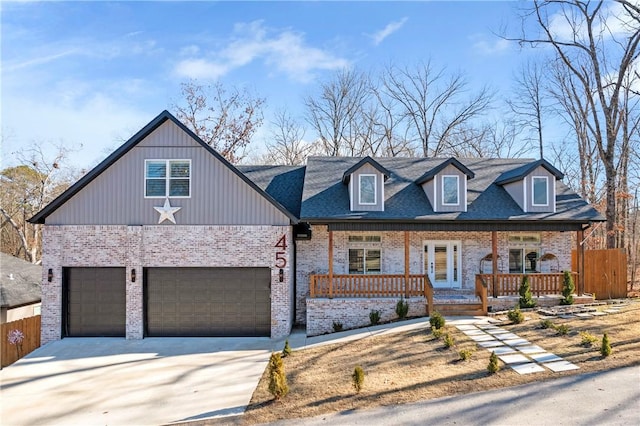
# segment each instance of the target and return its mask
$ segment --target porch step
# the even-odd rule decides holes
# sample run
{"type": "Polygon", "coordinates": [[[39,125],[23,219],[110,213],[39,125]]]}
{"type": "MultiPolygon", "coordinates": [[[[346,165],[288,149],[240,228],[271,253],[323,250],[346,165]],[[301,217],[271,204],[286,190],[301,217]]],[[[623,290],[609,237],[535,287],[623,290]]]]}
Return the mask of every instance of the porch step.
{"type": "Polygon", "coordinates": [[[434,300],[433,311],[436,311],[440,313],[444,316],[482,316],[486,315],[482,308],[482,304],[473,302],[474,303],[440,303],[434,300]]]}

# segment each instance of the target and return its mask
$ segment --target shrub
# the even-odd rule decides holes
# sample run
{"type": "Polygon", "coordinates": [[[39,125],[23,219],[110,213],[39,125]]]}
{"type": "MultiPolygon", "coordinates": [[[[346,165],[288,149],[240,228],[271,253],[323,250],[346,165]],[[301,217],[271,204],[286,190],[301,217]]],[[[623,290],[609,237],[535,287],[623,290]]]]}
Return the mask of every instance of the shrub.
{"type": "Polygon", "coordinates": [[[438,339],[442,337],[444,335],[445,329],[443,328],[436,328],[432,326],[431,329],[433,336],[438,339]]]}
{"type": "Polygon", "coordinates": [[[581,343],[583,346],[587,346],[589,347],[593,345],[597,340],[596,336],[586,331],[580,331],[579,333],[581,337],[581,343]]]}
{"type": "Polygon", "coordinates": [[[339,321],[333,321],[332,327],[334,332],[339,332],[343,330],[343,324],[339,321]]]}
{"type": "Polygon", "coordinates": [[[531,289],[528,275],[524,275],[522,279],[522,283],[519,289],[519,296],[520,294],[519,303],[519,308],[533,308],[537,303],[532,299],[531,289]]]}
{"type": "Polygon", "coordinates": [[[445,324],[445,319],[440,313],[436,311],[435,313],[434,311],[430,317],[430,324],[432,328],[439,329],[443,328],[445,324]]]}
{"type": "Polygon", "coordinates": [[[460,360],[465,361],[469,360],[475,351],[472,349],[463,349],[458,352],[460,359],[460,360]]]}
{"type": "Polygon", "coordinates": [[[446,348],[450,348],[454,346],[455,344],[455,339],[448,333],[447,332],[444,336],[443,341],[444,345],[446,348]]]}
{"type": "Polygon", "coordinates": [[[498,357],[494,351],[493,350],[489,359],[489,363],[487,367],[489,373],[492,374],[497,373],[500,369],[499,361],[498,357]]]}
{"type": "Polygon", "coordinates": [[[353,386],[357,393],[359,393],[363,387],[365,375],[364,371],[361,366],[356,366],[352,375],[352,382],[353,386]]]}
{"type": "Polygon", "coordinates": [[[371,325],[375,325],[379,324],[380,320],[380,312],[376,310],[372,310],[369,315],[371,325]]]}
{"type": "Polygon", "coordinates": [[[408,302],[402,298],[397,302],[395,311],[399,318],[402,319],[406,318],[409,310],[408,302]]]}
{"type": "Polygon", "coordinates": [[[523,322],[524,322],[524,316],[520,310],[518,306],[516,306],[513,310],[509,310],[507,314],[508,319],[514,324],[519,324],[523,322]]]}
{"type": "Polygon", "coordinates": [[[612,350],[607,333],[604,333],[602,340],[602,342],[600,352],[603,357],[607,357],[611,354],[612,350]]]}
{"type": "Polygon", "coordinates": [[[569,331],[570,327],[568,325],[564,324],[562,324],[554,327],[558,335],[567,335],[569,331]]]}
{"type": "Polygon", "coordinates": [[[284,365],[280,353],[272,353],[269,363],[269,391],[273,396],[275,400],[279,400],[283,397],[286,396],[289,390],[285,373],[284,365]]]}
{"type": "Polygon", "coordinates": [[[282,357],[285,357],[291,355],[292,351],[292,350],[289,344],[288,340],[286,340],[285,343],[284,347],[282,351],[282,357]]]}
{"type": "Polygon", "coordinates": [[[572,305],[574,302],[573,294],[575,290],[575,287],[571,273],[568,271],[564,271],[563,282],[563,286],[562,293],[563,297],[560,301],[561,305],[572,305]]]}
{"type": "Polygon", "coordinates": [[[552,328],[552,329],[556,327],[550,319],[545,319],[541,321],[540,320],[539,328],[546,329],[552,328]]]}

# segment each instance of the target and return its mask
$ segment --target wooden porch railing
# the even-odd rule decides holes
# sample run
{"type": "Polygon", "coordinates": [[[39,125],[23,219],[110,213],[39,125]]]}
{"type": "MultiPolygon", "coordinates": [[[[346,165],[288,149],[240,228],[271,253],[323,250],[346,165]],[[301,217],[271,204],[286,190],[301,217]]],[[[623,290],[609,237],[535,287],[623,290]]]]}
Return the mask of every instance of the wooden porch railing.
{"type": "MultiPolygon", "coordinates": [[[[494,275],[490,274],[476,274],[476,289],[478,289],[478,279],[488,283],[488,294],[495,297],[500,296],[515,296],[519,295],[519,290],[524,274],[496,274],[496,283],[493,282],[494,275]]],[[[533,273],[528,275],[532,294],[536,296],[562,294],[563,280],[563,273],[533,273]]],[[[577,282],[578,274],[575,272],[571,272],[574,282],[577,282]]]]}
{"type": "Polygon", "coordinates": [[[310,275],[310,297],[315,298],[320,297],[324,298],[341,297],[404,297],[421,296],[425,295],[425,276],[414,274],[408,275],[408,281],[404,274],[384,275],[355,274],[341,275],[333,274],[333,282],[331,286],[328,274],[310,275]]]}
{"type": "Polygon", "coordinates": [[[476,275],[475,286],[475,292],[476,296],[480,298],[482,305],[482,311],[486,314],[488,310],[488,299],[487,301],[488,293],[488,287],[486,282],[482,275],[476,275]]]}

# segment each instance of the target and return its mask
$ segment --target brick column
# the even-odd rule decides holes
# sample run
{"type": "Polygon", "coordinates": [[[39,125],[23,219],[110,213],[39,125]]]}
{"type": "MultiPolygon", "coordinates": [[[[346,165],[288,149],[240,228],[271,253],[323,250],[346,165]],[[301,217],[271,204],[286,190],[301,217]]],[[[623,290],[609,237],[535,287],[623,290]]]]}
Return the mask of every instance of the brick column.
{"type": "Polygon", "coordinates": [[[143,237],[142,226],[128,226],[127,229],[126,263],[125,261],[126,275],[126,339],[142,339],[144,331],[143,314],[143,285],[144,279],[142,262],[143,254],[143,237]],[[135,283],[132,279],[135,270],[135,283]]]}

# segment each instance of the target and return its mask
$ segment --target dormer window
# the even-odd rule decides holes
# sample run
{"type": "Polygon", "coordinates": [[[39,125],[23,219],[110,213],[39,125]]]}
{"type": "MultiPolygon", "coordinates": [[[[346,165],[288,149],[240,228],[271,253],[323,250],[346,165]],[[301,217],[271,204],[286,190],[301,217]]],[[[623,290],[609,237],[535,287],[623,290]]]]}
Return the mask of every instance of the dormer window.
{"type": "Polygon", "coordinates": [[[364,205],[376,205],[376,175],[370,174],[360,174],[359,177],[359,204],[364,205]]]}
{"type": "Polygon", "coordinates": [[[548,206],[549,202],[548,197],[548,177],[544,176],[533,176],[532,179],[533,206],[548,206]]]}
{"type": "Polygon", "coordinates": [[[442,204],[446,206],[455,206],[459,205],[459,176],[455,175],[442,175],[442,204]]]}

